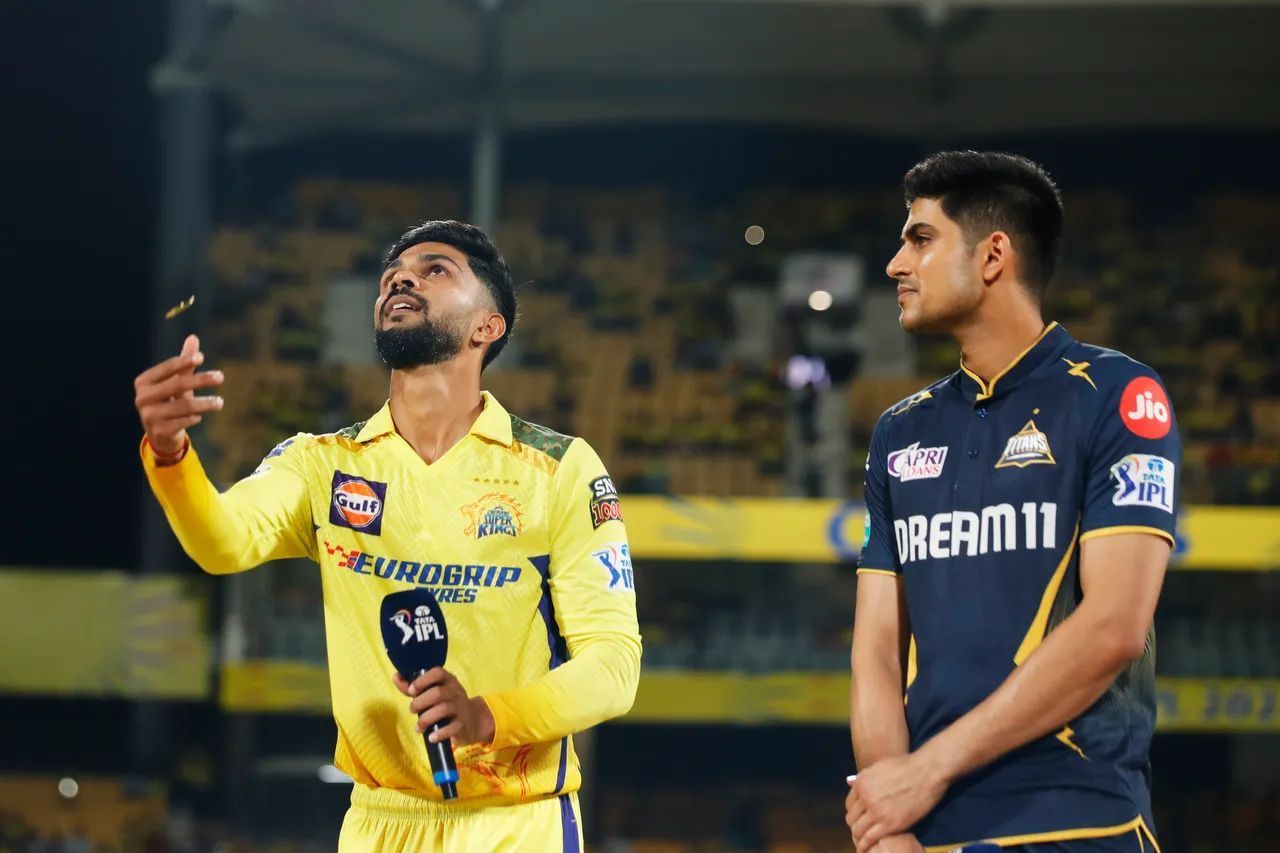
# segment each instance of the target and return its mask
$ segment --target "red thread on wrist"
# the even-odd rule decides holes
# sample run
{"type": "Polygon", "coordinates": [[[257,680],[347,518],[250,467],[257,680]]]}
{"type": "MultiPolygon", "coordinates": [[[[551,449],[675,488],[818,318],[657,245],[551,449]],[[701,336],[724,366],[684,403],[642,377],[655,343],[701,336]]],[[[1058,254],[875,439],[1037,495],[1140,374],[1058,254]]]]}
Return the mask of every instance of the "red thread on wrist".
{"type": "Polygon", "coordinates": [[[157,450],[151,442],[148,436],[146,442],[151,451],[156,463],[160,465],[168,465],[175,464],[184,458],[188,450],[190,443],[189,437],[184,437],[184,441],[179,450],[171,454],[163,453],[157,450]]]}

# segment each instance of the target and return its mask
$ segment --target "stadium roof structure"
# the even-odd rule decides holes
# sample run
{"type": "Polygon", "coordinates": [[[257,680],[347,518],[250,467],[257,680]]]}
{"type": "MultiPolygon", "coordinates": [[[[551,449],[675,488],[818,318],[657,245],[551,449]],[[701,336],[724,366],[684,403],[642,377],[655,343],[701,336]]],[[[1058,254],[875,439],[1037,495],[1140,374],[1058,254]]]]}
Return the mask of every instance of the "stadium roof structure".
{"type": "Polygon", "coordinates": [[[1255,0],[1234,3],[1136,0],[970,0],[966,3],[845,0],[291,0],[216,0],[230,12],[200,55],[178,68],[158,69],[157,82],[195,74],[230,97],[239,109],[241,142],[255,146],[317,134],[365,130],[418,132],[472,128],[497,93],[503,129],[629,122],[740,121],[911,134],[985,134],[993,132],[1135,126],[1280,127],[1280,98],[1273,97],[1280,66],[1274,35],[1280,31],[1280,3],[1255,0]]]}

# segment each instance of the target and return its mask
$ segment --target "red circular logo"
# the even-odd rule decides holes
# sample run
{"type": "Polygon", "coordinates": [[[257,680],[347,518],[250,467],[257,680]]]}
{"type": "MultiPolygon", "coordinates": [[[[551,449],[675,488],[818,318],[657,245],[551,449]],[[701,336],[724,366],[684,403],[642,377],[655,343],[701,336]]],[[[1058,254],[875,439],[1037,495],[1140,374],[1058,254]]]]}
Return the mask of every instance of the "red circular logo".
{"type": "Polygon", "coordinates": [[[1122,393],[1118,410],[1121,418],[1127,428],[1133,433],[1141,437],[1151,439],[1160,439],[1168,434],[1172,426],[1172,411],[1166,392],[1157,381],[1149,377],[1139,377],[1130,381],[1122,393]]]}

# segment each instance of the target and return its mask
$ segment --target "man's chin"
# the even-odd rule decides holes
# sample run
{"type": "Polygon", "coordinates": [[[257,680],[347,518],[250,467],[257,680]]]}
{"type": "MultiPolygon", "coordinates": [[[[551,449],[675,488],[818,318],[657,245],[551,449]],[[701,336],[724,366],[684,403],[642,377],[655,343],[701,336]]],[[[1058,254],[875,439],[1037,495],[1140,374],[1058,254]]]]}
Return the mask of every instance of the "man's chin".
{"type": "Polygon", "coordinates": [[[902,329],[911,334],[947,334],[950,327],[942,318],[927,316],[917,310],[901,310],[899,317],[899,322],[902,329]]]}
{"type": "Polygon", "coordinates": [[[408,328],[423,324],[426,320],[425,315],[420,312],[413,312],[408,314],[390,314],[383,316],[380,322],[379,329],[385,329],[408,328]]]}

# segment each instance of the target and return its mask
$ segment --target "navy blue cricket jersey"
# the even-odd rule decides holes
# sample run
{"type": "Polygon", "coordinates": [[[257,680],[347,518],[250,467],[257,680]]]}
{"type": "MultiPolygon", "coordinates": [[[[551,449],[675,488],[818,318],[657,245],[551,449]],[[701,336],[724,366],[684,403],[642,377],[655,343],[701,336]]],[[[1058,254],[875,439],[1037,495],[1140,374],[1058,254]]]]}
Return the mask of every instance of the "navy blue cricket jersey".
{"type": "MultiPolygon", "coordinates": [[[[873,434],[866,481],[869,533],[858,568],[902,576],[912,632],[906,713],[913,751],[989,696],[1079,604],[1078,543],[1092,537],[1143,531],[1174,541],[1181,447],[1171,405],[1156,372],[1118,352],[1077,342],[1056,323],[989,385],[964,368],[884,412],[873,434]]],[[[983,839],[1017,839],[1023,844],[1068,830],[1087,830],[1071,837],[1104,836],[1151,826],[1149,748],[1155,721],[1154,637],[1149,635],[1146,653],[1121,674],[1098,701],[1062,730],[1031,742],[954,784],[933,812],[914,828],[923,844],[948,846],[983,839]]]]}

